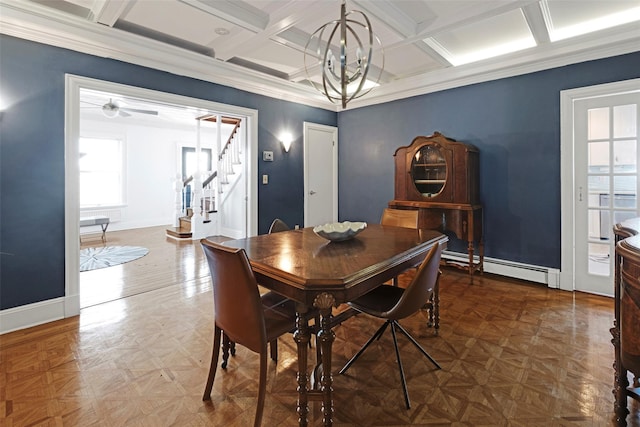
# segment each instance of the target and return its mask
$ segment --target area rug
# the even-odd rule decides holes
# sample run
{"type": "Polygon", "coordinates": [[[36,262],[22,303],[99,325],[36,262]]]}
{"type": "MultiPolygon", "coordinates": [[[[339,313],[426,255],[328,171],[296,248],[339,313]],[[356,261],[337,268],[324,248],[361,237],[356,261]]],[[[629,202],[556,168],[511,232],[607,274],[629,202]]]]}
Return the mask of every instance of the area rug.
{"type": "Polygon", "coordinates": [[[132,246],[107,246],[103,247],[88,248],[80,250],[80,272],[88,271],[123,264],[135,260],[144,256],[149,252],[147,248],[132,246]]]}

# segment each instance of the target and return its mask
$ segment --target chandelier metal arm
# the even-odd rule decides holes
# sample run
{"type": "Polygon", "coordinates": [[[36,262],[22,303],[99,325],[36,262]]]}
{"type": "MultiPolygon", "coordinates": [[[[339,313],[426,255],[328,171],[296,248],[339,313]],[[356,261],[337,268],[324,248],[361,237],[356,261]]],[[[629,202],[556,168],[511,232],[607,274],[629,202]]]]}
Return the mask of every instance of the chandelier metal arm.
{"type": "Polygon", "coordinates": [[[374,35],[369,18],[361,11],[346,11],[346,4],[343,0],[341,7],[341,12],[339,20],[330,21],[319,28],[311,35],[305,47],[305,70],[311,84],[332,102],[340,102],[345,109],[348,102],[369,92],[378,82],[382,74],[384,63],[384,53],[379,38],[374,35]],[[374,82],[367,80],[370,76],[374,55],[374,45],[376,41],[380,46],[380,54],[381,66],[376,66],[377,76],[374,82]],[[307,58],[316,58],[314,67],[319,66],[321,73],[321,81],[319,85],[311,78],[307,58]],[[331,49],[332,45],[339,44],[339,61],[340,71],[336,70],[337,61],[331,49]],[[349,63],[349,44],[357,46],[355,50],[355,59],[349,63]],[[328,40],[324,41],[325,31],[328,35],[328,40]],[[352,18],[350,16],[359,16],[360,20],[352,18]],[[339,34],[340,39],[332,43],[339,34]],[[368,41],[368,46],[364,45],[363,41],[368,41]],[[373,84],[365,89],[367,83],[373,84]],[[315,47],[315,51],[309,47],[315,47]]]}

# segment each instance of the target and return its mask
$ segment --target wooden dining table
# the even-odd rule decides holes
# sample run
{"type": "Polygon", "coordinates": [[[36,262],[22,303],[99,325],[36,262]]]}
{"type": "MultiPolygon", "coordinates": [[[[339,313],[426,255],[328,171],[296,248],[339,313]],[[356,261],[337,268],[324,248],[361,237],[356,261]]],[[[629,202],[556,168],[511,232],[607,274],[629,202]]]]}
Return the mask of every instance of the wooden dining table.
{"type": "Polygon", "coordinates": [[[445,245],[448,240],[447,236],[436,231],[369,224],[367,228],[350,240],[338,242],[331,242],[315,234],[312,227],[227,241],[224,246],[245,249],[257,280],[260,285],[296,301],[297,318],[294,339],[297,345],[298,366],[297,381],[298,396],[297,409],[300,426],[308,426],[308,401],[322,401],[323,425],[331,426],[333,422],[332,369],[332,346],[334,339],[332,309],[357,298],[397,276],[404,271],[421,263],[432,246],[438,242],[445,245]],[[321,362],[314,371],[320,380],[311,385],[308,364],[308,351],[311,334],[307,313],[311,307],[317,308],[322,316],[317,331],[317,342],[320,349],[321,362]]]}

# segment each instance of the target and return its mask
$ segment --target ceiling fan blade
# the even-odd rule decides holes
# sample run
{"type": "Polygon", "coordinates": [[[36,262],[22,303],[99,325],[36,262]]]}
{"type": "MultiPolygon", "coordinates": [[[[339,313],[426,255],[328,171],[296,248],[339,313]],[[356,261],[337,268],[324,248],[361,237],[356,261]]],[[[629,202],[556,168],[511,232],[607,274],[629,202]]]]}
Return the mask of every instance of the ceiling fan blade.
{"type": "Polygon", "coordinates": [[[119,107],[120,111],[128,112],[132,113],[136,113],[152,115],[158,115],[158,112],[153,110],[147,110],[130,108],[119,107]]]}
{"type": "Polygon", "coordinates": [[[121,108],[120,108],[118,112],[118,115],[121,117],[129,117],[132,115],[128,113],[121,108]]]}
{"type": "MultiPolygon", "coordinates": [[[[87,104],[93,107],[100,107],[100,109],[103,105],[104,104],[99,104],[87,101],[81,101],[81,104],[87,104]]],[[[90,107],[84,107],[87,108],[92,108],[90,107]]]]}

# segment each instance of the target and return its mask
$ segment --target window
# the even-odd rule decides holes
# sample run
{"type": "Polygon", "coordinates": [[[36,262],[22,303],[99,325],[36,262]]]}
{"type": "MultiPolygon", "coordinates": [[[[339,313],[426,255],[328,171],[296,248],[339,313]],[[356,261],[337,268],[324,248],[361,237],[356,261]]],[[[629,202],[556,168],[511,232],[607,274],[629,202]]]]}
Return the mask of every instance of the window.
{"type": "Polygon", "coordinates": [[[80,208],[114,206],[124,205],[124,168],[123,141],[110,138],[80,138],[79,143],[80,158],[79,162],[80,174],[80,208]]]}
{"type": "Polygon", "coordinates": [[[197,165],[195,148],[191,147],[182,147],[182,170],[183,180],[195,174],[198,170],[202,173],[206,173],[212,170],[212,150],[209,148],[201,148],[200,165],[197,165]]]}

